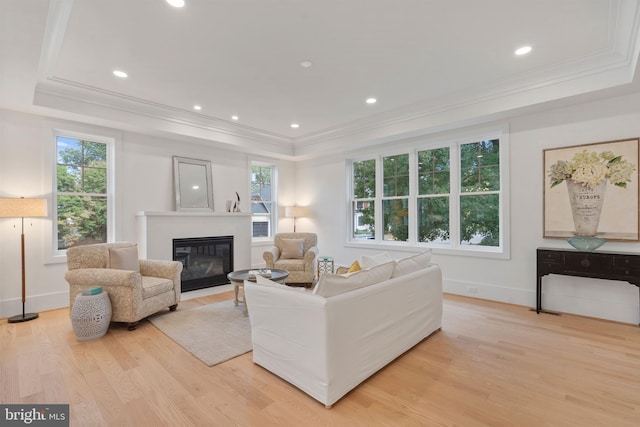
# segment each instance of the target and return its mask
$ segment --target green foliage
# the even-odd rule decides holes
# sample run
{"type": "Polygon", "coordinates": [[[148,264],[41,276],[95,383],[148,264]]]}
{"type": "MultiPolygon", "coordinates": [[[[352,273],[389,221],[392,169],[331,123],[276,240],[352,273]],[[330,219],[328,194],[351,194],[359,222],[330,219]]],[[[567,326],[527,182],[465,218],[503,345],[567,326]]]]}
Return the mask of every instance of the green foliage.
{"type": "Polygon", "coordinates": [[[418,242],[430,242],[438,240],[448,242],[450,237],[449,214],[449,196],[442,197],[418,198],[418,242]]]}
{"type": "Polygon", "coordinates": [[[385,157],[383,159],[383,191],[384,197],[405,196],[409,195],[409,154],[400,155],[385,157]]]}
{"type": "Polygon", "coordinates": [[[353,163],[353,198],[360,199],[372,198],[376,196],[375,187],[375,159],[367,160],[353,163]]]}
{"type": "Polygon", "coordinates": [[[385,232],[384,239],[386,240],[403,241],[408,241],[408,199],[401,199],[383,200],[383,208],[384,228],[385,232]]]}
{"type": "Polygon", "coordinates": [[[57,197],[58,205],[58,248],[63,249],[78,244],[106,242],[107,238],[107,201],[106,197],[107,187],[107,148],[106,144],[58,137],[57,189],[59,193],[57,197]]]}
{"type": "Polygon", "coordinates": [[[466,242],[470,243],[473,239],[482,238],[479,244],[485,246],[499,246],[499,194],[485,194],[483,195],[464,195],[460,197],[460,237],[461,243],[466,242]]]}
{"type": "Polygon", "coordinates": [[[270,200],[270,193],[268,199],[264,199],[266,195],[262,190],[267,187],[270,187],[272,183],[271,171],[271,167],[265,166],[267,167],[251,165],[251,170],[252,174],[251,185],[251,190],[252,194],[258,194],[262,196],[263,200],[270,200]]]}

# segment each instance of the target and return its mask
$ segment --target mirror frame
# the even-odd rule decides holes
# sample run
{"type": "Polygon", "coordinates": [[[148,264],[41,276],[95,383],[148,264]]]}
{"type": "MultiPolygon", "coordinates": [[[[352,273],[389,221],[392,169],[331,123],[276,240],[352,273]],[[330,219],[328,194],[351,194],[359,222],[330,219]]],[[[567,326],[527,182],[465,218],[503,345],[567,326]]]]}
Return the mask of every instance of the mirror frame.
{"type": "Polygon", "coordinates": [[[176,211],[214,211],[213,198],[211,161],[206,160],[201,160],[182,157],[177,156],[173,156],[174,176],[176,211]],[[191,205],[187,205],[183,204],[185,198],[181,196],[181,182],[187,177],[183,177],[181,173],[181,165],[202,166],[202,172],[198,178],[200,185],[205,186],[207,199],[206,203],[191,205]]]}

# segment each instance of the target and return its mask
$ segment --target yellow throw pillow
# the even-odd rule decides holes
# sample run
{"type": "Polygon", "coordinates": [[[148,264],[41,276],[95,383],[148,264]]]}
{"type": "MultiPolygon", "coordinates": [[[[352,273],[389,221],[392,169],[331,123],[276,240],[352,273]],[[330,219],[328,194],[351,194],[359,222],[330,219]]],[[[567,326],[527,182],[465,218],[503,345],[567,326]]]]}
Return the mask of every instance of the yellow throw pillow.
{"type": "Polygon", "coordinates": [[[358,261],[357,260],[352,263],[347,272],[347,273],[351,273],[362,270],[361,269],[361,267],[358,261]]]}

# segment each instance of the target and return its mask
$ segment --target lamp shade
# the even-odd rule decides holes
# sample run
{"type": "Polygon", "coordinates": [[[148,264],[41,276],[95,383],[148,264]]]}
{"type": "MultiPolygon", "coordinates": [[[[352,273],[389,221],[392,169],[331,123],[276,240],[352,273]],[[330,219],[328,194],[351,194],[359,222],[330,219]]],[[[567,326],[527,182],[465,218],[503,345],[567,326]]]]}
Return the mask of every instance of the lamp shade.
{"type": "Polygon", "coordinates": [[[26,198],[0,198],[0,217],[8,218],[41,217],[47,216],[47,203],[46,199],[26,198]]]}
{"type": "Polygon", "coordinates": [[[305,207],[291,206],[289,207],[285,207],[285,217],[293,218],[308,217],[310,213],[310,210],[305,207]]]}

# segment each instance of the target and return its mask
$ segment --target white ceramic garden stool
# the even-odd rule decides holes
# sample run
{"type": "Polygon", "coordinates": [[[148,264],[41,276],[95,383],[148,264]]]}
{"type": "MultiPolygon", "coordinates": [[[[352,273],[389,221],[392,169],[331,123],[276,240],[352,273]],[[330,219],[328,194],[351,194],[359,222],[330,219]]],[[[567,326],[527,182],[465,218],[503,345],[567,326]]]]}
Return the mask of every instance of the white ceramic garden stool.
{"type": "Polygon", "coordinates": [[[77,294],[71,313],[72,326],[75,334],[78,341],[87,341],[99,338],[105,335],[108,330],[110,324],[112,312],[111,304],[108,294],[104,291],[95,295],[87,295],[77,294]]]}

